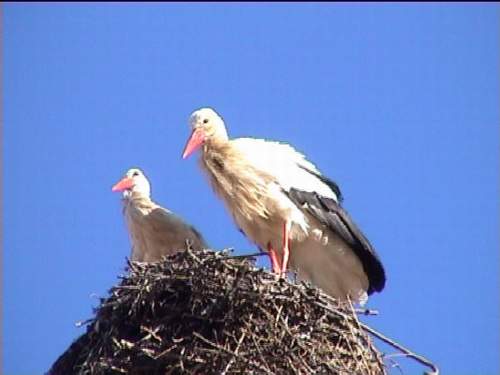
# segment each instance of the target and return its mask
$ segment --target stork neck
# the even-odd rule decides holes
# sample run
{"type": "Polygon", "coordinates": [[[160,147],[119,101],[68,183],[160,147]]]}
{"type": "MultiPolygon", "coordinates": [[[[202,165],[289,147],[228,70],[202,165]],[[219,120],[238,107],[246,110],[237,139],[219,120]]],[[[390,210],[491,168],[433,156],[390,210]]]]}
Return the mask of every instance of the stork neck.
{"type": "Polygon", "coordinates": [[[134,191],[131,191],[127,193],[129,194],[124,194],[123,199],[124,204],[126,205],[133,204],[138,205],[136,204],[144,205],[153,204],[153,203],[150,197],[145,195],[142,193],[134,191]]]}
{"type": "Polygon", "coordinates": [[[229,142],[229,140],[226,135],[225,137],[221,137],[219,136],[210,138],[205,141],[203,148],[204,154],[210,154],[214,152],[217,153],[226,148],[229,142]]]}

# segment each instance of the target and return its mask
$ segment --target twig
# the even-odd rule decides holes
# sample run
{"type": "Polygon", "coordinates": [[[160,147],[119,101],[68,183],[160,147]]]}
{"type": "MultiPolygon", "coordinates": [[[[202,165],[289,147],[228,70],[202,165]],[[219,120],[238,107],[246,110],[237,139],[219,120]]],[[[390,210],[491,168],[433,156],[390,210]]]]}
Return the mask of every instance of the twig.
{"type": "Polygon", "coordinates": [[[354,310],[357,314],[361,315],[370,316],[375,316],[379,315],[379,311],[377,310],[367,309],[355,308],[354,310]]]}
{"type": "Polygon", "coordinates": [[[75,322],[75,326],[77,327],[81,327],[90,323],[94,320],[91,318],[92,319],[88,319],[81,321],[79,321],[75,322]]]}
{"type": "MultiPolygon", "coordinates": [[[[245,330],[238,341],[237,345],[235,349],[235,353],[238,354],[238,353],[240,346],[246,335],[246,334],[245,330]]],[[[228,363],[221,375],[225,375],[234,361],[236,357],[233,356],[228,363]]]]}
{"type": "MultiPolygon", "coordinates": [[[[348,299],[348,303],[352,312],[352,316],[355,324],[357,324],[357,328],[359,329],[360,325],[359,319],[357,317],[351,300],[349,296],[348,299]]],[[[354,340],[358,339],[358,335],[354,332],[353,325],[348,324],[349,331],[350,331],[354,340]]],[[[365,366],[366,369],[369,369],[369,366],[364,355],[360,357],[362,361],[365,366]]],[[[352,348],[351,351],[353,351],[352,348]]]]}
{"type": "Polygon", "coordinates": [[[267,256],[267,253],[263,252],[258,252],[260,253],[245,254],[241,255],[227,256],[225,257],[231,259],[248,258],[251,258],[261,256],[267,256]]]}
{"type": "MultiPolygon", "coordinates": [[[[387,360],[391,363],[391,368],[396,368],[399,372],[402,375],[404,375],[404,373],[401,367],[396,361],[391,358],[387,358],[387,356],[386,356],[387,360]]],[[[402,355],[404,355],[403,353],[402,355]]]]}
{"type": "Polygon", "coordinates": [[[401,345],[390,339],[381,333],[370,327],[366,325],[359,321],[360,326],[367,332],[400,351],[408,357],[412,358],[423,365],[428,367],[433,371],[427,374],[430,375],[439,375],[439,371],[438,367],[429,360],[422,356],[414,353],[401,345]]]}
{"type": "Polygon", "coordinates": [[[233,357],[237,357],[245,361],[246,362],[262,371],[264,371],[269,374],[273,374],[271,372],[252,361],[246,358],[241,356],[237,353],[211,342],[211,341],[207,339],[198,333],[194,331],[193,330],[193,335],[195,336],[207,344],[217,349],[225,352],[228,354],[232,355],[233,357]]]}

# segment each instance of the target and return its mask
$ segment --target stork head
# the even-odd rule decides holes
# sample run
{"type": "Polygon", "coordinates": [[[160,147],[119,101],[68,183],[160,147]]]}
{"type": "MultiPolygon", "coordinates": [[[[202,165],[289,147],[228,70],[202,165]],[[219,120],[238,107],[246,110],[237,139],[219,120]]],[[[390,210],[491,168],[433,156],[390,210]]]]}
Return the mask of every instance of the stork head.
{"type": "Polygon", "coordinates": [[[228,137],[223,119],[211,108],[202,108],[192,113],[189,120],[192,131],[184,150],[182,157],[185,159],[191,154],[203,145],[213,140],[227,141],[228,137]]]}
{"type": "Polygon", "coordinates": [[[133,168],[128,170],[123,178],[111,188],[113,192],[122,192],[124,198],[129,198],[132,193],[136,193],[141,196],[149,198],[150,196],[150,186],[149,182],[144,174],[139,168],[133,168]]]}

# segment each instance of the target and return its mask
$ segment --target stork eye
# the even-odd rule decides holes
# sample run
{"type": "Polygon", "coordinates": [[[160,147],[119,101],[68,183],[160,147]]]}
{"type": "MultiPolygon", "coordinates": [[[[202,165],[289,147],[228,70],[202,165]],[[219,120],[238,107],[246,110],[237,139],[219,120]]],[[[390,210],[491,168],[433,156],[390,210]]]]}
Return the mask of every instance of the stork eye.
{"type": "Polygon", "coordinates": [[[205,124],[209,122],[209,119],[204,119],[203,122],[205,124]]]}
{"type": "Polygon", "coordinates": [[[139,176],[139,172],[137,171],[136,170],[133,174],[133,177],[139,176]]]}

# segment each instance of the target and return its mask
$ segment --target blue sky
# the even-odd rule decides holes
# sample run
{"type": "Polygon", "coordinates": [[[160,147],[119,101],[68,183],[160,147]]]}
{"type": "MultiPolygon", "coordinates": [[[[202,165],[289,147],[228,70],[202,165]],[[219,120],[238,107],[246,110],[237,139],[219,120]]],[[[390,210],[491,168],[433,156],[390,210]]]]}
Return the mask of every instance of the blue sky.
{"type": "MultiPolygon", "coordinates": [[[[141,166],[152,182],[154,199],[196,225],[215,249],[233,247],[240,253],[256,250],[236,229],[220,201],[214,195],[193,158],[182,162],[180,155],[189,132],[187,122],[190,113],[201,106],[212,106],[224,117],[231,135],[261,137],[289,142],[315,162],[324,174],[338,182],[345,196],[345,206],[380,253],[388,274],[387,288],[368,302],[382,314],[364,321],[438,364],[445,374],[497,374],[499,370],[499,239],[498,235],[499,107],[499,4],[215,4],[3,4],[4,184],[4,317],[4,375],[42,374],[84,329],[75,327],[75,322],[92,317],[92,308],[121,275],[130,247],[118,197],[110,188],[130,166],[141,166]]],[[[408,374],[420,374],[423,368],[401,360],[408,374]]]]}

